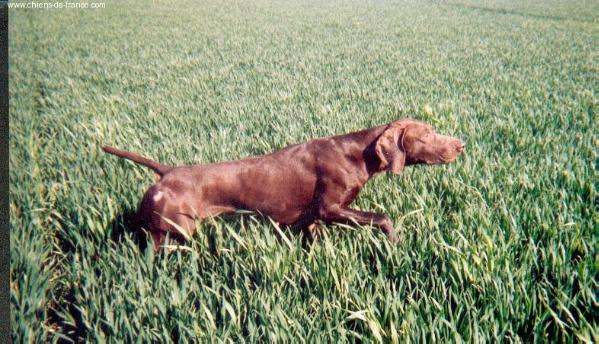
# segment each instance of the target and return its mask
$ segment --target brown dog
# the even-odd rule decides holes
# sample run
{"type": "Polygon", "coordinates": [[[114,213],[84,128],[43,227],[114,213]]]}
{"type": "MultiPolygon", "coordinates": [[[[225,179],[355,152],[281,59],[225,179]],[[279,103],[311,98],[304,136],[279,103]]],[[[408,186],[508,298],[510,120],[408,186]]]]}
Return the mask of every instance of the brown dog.
{"type": "Polygon", "coordinates": [[[253,210],[270,217],[278,223],[304,229],[312,228],[317,222],[356,222],[360,224],[372,224],[378,227],[394,242],[395,236],[392,221],[384,214],[356,210],[349,207],[367,181],[376,174],[386,171],[398,174],[407,166],[417,164],[440,164],[453,162],[465,146],[461,140],[435,133],[429,125],[412,119],[402,119],[389,124],[344,135],[314,139],[302,144],[292,145],[267,155],[246,158],[241,160],[191,166],[169,167],[132,153],[105,146],[103,151],[122,157],[151,168],[162,178],[145,193],[137,214],[141,226],[150,231],[157,249],[168,232],[189,239],[196,229],[195,220],[201,220],[239,209],[253,210]]]}

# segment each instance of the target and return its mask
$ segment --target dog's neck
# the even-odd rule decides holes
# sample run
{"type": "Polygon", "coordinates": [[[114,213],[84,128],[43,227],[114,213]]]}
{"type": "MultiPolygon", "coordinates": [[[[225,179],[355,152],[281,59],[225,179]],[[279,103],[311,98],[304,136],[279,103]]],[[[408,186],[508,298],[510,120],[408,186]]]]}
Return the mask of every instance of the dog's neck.
{"type": "Polygon", "coordinates": [[[344,146],[352,148],[347,150],[353,153],[352,157],[360,160],[364,163],[361,164],[368,179],[372,178],[376,175],[386,171],[386,169],[381,168],[381,162],[375,151],[376,142],[383,132],[387,129],[388,125],[384,125],[334,137],[335,141],[344,146]]]}

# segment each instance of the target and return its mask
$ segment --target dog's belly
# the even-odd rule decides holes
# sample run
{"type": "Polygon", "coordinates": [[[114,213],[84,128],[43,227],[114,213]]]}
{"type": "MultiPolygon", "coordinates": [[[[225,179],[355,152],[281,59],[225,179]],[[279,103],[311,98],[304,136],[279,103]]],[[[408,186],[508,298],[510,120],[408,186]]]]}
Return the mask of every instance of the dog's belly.
{"type": "Polygon", "coordinates": [[[308,207],[309,205],[304,202],[300,202],[300,200],[296,203],[289,202],[287,199],[286,202],[278,202],[260,201],[256,200],[256,202],[248,202],[242,205],[242,208],[255,211],[262,215],[268,216],[280,224],[291,224],[296,222],[302,215],[308,207]]]}

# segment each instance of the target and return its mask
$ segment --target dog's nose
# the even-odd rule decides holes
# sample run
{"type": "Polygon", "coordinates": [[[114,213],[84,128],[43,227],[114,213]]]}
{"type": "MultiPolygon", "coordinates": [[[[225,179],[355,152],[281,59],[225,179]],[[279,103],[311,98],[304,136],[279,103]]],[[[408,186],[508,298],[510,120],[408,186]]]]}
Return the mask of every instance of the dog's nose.
{"type": "Polygon", "coordinates": [[[460,141],[459,139],[454,141],[453,145],[458,153],[463,151],[464,147],[465,149],[465,144],[461,139],[460,141]]]}

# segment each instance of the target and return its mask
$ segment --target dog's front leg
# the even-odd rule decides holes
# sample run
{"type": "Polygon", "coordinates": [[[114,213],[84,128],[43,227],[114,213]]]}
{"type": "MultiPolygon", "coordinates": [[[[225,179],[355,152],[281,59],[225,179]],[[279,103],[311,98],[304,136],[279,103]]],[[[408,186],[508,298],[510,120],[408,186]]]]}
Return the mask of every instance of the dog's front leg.
{"type": "Polygon", "coordinates": [[[327,222],[351,222],[355,221],[359,224],[364,225],[371,224],[380,228],[386,235],[391,242],[396,242],[397,240],[393,224],[389,217],[383,214],[362,211],[340,206],[330,206],[320,211],[320,215],[323,220],[327,222]]]}

